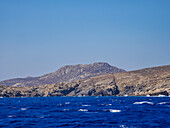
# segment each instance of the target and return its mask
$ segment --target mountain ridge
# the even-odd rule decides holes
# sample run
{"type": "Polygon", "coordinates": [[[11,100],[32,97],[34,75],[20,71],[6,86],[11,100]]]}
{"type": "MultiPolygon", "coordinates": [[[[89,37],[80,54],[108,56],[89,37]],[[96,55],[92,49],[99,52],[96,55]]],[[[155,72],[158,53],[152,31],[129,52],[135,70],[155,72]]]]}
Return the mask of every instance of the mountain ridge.
{"type": "Polygon", "coordinates": [[[1,81],[0,82],[1,85],[14,86],[38,86],[48,84],[50,84],[62,82],[69,82],[77,80],[86,79],[95,76],[100,76],[100,75],[116,73],[121,72],[125,72],[125,70],[117,68],[117,67],[109,65],[108,63],[104,62],[96,62],[92,64],[87,64],[67,65],[60,68],[54,72],[49,73],[41,76],[39,77],[31,77],[21,78],[17,78],[1,81]]]}
{"type": "Polygon", "coordinates": [[[80,80],[69,82],[63,82],[57,83],[38,86],[29,86],[31,87],[23,86],[24,87],[10,86],[10,87],[3,85],[0,86],[0,96],[3,97],[25,97],[58,96],[122,96],[126,95],[131,96],[148,96],[146,95],[155,96],[160,96],[164,95],[166,96],[170,95],[170,65],[166,65],[168,66],[162,66],[132,71],[109,74],[102,75],[80,80]]]}

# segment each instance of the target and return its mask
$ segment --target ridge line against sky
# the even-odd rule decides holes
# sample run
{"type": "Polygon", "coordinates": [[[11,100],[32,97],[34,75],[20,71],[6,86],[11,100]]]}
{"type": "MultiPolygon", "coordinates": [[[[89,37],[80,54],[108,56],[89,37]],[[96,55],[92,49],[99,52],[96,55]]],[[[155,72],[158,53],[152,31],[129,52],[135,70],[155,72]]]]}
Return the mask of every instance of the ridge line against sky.
{"type": "Polygon", "coordinates": [[[113,66],[129,71],[139,69],[170,64],[170,24],[170,0],[143,0],[139,1],[135,0],[73,0],[31,0],[27,1],[19,0],[1,0],[0,3],[0,60],[0,81],[3,80],[12,78],[32,76],[39,76],[56,70],[63,66],[73,64],[87,64],[95,62],[106,62],[113,66]]]}

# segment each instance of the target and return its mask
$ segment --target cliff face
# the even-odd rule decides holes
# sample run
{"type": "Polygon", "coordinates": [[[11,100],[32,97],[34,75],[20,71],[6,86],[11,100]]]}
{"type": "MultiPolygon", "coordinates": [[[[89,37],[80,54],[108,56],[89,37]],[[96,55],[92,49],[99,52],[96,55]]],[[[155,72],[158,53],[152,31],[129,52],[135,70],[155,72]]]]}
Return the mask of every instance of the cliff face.
{"type": "Polygon", "coordinates": [[[98,76],[87,79],[71,82],[63,82],[38,86],[24,87],[14,87],[0,86],[0,96],[7,97],[18,97],[25,96],[23,97],[46,96],[112,96],[116,95],[118,96],[127,95],[131,96],[156,95],[169,95],[170,93],[170,65],[166,66],[165,66],[150,68],[139,70],[129,72],[125,72],[106,75],[98,76]]]}
{"type": "Polygon", "coordinates": [[[112,66],[107,63],[100,62],[98,63],[88,64],[84,65],[78,64],[80,65],[71,65],[65,66],[59,69],[55,72],[54,72],[44,75],[40,77],[35,77],[21,78],[13,79],[2,81],[1,80],[0,85],[13,86],[38,86],[48,84],[52,84],[62,82],[70,82],[78,80],[87,79],[96,76],[121,72],[125,72],[125,70],[117,68],[117,67],[112,66]]]}

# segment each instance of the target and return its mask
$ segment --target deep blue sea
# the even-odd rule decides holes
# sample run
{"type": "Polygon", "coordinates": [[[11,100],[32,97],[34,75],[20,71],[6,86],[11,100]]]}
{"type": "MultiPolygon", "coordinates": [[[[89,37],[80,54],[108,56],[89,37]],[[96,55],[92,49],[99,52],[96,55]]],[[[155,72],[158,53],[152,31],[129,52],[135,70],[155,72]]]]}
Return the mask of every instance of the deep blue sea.
{"type": "Polygon", "coordinates": [[[33,98],[0,98],[0,127],[19,128],[51,128],[55,127],[68,128],[66,127],[75,128],[108,128],[152,128],[170,128],[170,97],[35,97],[33,98]]]}

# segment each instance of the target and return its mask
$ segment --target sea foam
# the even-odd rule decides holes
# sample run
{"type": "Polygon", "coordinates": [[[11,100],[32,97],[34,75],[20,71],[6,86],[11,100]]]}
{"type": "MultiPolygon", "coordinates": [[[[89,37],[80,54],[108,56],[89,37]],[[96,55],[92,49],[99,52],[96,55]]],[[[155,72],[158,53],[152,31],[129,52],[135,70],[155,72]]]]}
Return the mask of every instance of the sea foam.
{"type": "Polygon", "coordinates": [[[80,109],[77,111],[82,111],[87,112],[89,110],[85,109],[80,109]]]}
{"type": "Polygon", "coordinates": [[[121,110],[109,109],[109,111],[113,113],[120,112],[121,112],[121,110]]]}
{"type": "Polygon", "coordinates": [[[21,108],[22,112],[23,111],[27,110],[27,108],[21,108]]]}
{"type": "Polygon", "coordinates": [[[153,105],[155,103],[146,101],[142,101],[140,102],[135,102],[132,104],[148,104],[153,105]]]}
{"type": "Polygon", "coordinates": [[[70,104],[70,102],[65,102],[65,104],[70,104]]]}
{"type": "Polygon", "coordinates": [[[157,103],[161,105],[166,104],[170,104],[170,102],[159,102],[161,103],[157,103]]]}
{"type": "Polygon", "coordinates": [[[10,118],[15,117],[17,116],[15,115],[9,115],[8,117],[10,118]]]}
{"type": "Polygon", "coordinates": [[[92,106],[90,105],[81,105],[84,106],[92,106]]]}

